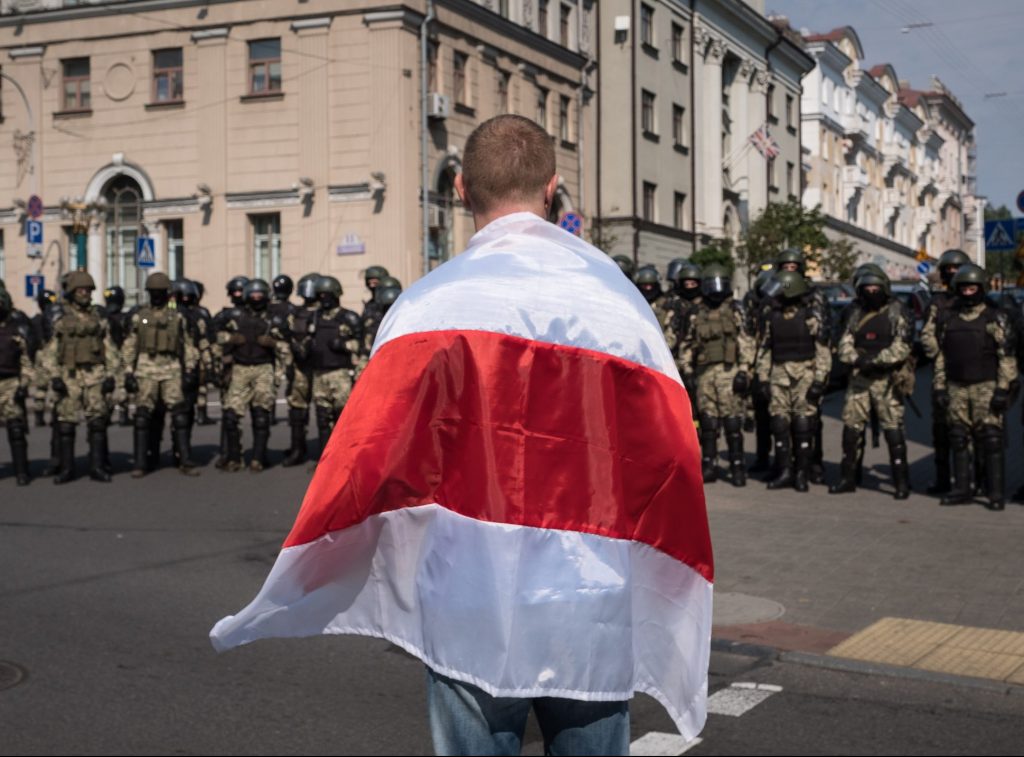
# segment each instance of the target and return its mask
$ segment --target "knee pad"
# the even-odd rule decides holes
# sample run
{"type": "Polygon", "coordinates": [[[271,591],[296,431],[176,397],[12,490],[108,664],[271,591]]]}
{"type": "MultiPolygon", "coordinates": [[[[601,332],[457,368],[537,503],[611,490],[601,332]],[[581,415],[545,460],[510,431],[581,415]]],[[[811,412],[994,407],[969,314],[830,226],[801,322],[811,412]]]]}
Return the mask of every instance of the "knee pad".
{"type": "Polygon", "coordinates": [[[152,411],[146,407],[137,407],[134,418],[135,428],[143,429],[149,427],[152,416],[152,411]]]}
{"type": "Polygon", "coordinates": [[[8,433],[11,440],[16,441],[24,441],[26,437],[27,428],[25,420],[21,418],[16,418],[8,421],[7,425],[8,433]]]}
{"type": "Polygon", "coordinates": [[[817,424],[816,416],[796,416],[793,420],[793,430],[794,434],[804,435],[808,436],[812,435],[817,424]]]}
{"type": "Polygon", "coordinates": [[[87,420],[87,427],[90,432],[105,432],[108,426],[107,421],[105,417],[95,417],[87,420]]]}
{"type": "Polygon", "coordinates": [[[222,418],[225,428],[231,431],[237,430],[239,426],[239,418],[237,413],[233,410],[225,410],[223,413],[222,418]]]}
{"type": "Polygon", "coordinates": [[[300,425],[305,425],[308,421],[308,409],[304,408],[289,408],[289,421],[294,424],[300,425]]]}
{"type": "Polygon", "coordinates": [[[186,429],[190,427],[190,419],[188,411],[183,408],[174,412],[172,416],[172,426],[176,429],[186,429]]]}
{"type": "Polygon", "coordinates": [[[733,435],[740,433],[742,429],[742,419],[738,417],[728,417],[724,419],[723,423],[726,434],[733,435]]]}
{"type": "Polygon", "coordinates": [[[996,452],[1001,450],[1003,446],[1003,437],[1002,430],[996,426],[986,425],[981,428],[980,436],[985,450],[989,452],[996,452]]]}
{"type": "Polygon", "coordinates": [[[790,422],[786,416],[772,416],[770,420],[770,428],[773,435],[778,436],[784,436],[789,434],[790,422]]]}
{"type": "Polygon", "coordinates": [[[252,420],[254,429],[265,430],[270,428],[270,412],[262,408],[254,408],[252,410],[252,420]]]}
{"type": "Polygon", "coordinates": [[[970,436],[967,428],[961,425],[951,425],[949,428],[949,439],[951,448],[955,451],[964,451],[968,449],[970,436]]]}

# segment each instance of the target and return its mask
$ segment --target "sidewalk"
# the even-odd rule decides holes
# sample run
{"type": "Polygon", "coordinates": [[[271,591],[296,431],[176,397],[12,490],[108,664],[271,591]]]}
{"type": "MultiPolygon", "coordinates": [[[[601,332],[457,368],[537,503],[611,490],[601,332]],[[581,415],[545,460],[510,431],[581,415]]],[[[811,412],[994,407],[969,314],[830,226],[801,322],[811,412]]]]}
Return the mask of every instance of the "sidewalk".
{"type": "MultiPolygon", "coordinates": [[[[990,668],[1000,680],[1024,683],[1024,656],[1007,672],[1012,660],[985,656],[1024,653],[1024,635],[984,635],[968,629],[1024,630],[1024,506],[1009,501],[1004,512],[991,512],[981,504],[946,508],[923,492],[933,477],[929,418],[917,419],[908,411],[908,443],[914,493],[907,501],[894,501],[888,479],[888,455],[883,438],[882,447],[865,451],[865,486],[853,494],[829,495],[826,486],[814,486],[804,495],[791,490],[768,491],[761,482],[751,479],[744,490],[719,481],[706,487],[716,565],[714,638],[824,655],[846,641],[834,654],[882,663],[896,659],[909,666],[928,658],[935,669],[969,675],[990,668]],[[938,650],[933,645],[893,652],[891,645],[910,628],[921,630],[921,639],[995,639],[996,648],[951,645],[938,650]],[[887,621],[864,636],[846,640],[886,618],[946,624],[931,627],[887,621]]],[[[838,476],[841,391],[826,401],[825,438],[826,482],[838,476]]],[[[1019,404],[1011,410],[1006,456],[1008,496],[1024,481],[1019,404]]],[[[915,399],[922,411],[929,412],[930,372],[920,371],[915,399]]]]}

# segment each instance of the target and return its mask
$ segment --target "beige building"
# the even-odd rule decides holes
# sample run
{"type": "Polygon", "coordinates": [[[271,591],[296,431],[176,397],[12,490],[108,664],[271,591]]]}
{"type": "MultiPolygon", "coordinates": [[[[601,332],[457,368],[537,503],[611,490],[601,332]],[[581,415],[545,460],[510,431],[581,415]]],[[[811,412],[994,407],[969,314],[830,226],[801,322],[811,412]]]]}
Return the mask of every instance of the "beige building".
{"type": "Polygon", "coordinates": [[[351,308],[365,295],[360,273],[370,264],[383,264],[406,284],[423,273],[425,251],[434,265],[461,249],[472,233],[471,219],[453,197],[452,183],[467,136],[478,123],[501,112],[519,113],[544,121],[555,142],[562,185],[555,214],[574,209],[584,212],[596,185],[585,150],[594,150],[596,116],[589,83],[594,73],[590,44],[596,10],[593,1],[437,0],[426,34],[428,245],[423,245],[421,191],[421,30],[429,4],[424,0],[396,4],[361,0],[125,0],[116,3],[4,0],[0,17],[0,199],[0,262],[17,305],[35,311],[24,296],[24,276],[40,272],[54,289],[60,274],[83,263],[102,287],[121,284],[134,302],[147,270],[136,266],[139,236],[153,239],[155,269],[205,282],[211,309],[224,302],[223,285],[234,274],[269,278],[315,271],[339,276],[351,308]],[[30,258],[24,224],[27,199],[38,194],[45,204],[41,258],[30,258]]]}
{"type": "Polygon", "coordinates": [[[801,152],[799,103],[802,77],[814,64],[793,40],[765,18],[763,3],[720,0],[693,3],[676,0],[603,0],[597,54],[600,63],[598,204],[600,237],[610,252],[627,254],[642,263],[656,263],[661,269],[670,258],[688,256],[712,238],[734,238],[771,202],[800,197],[801,152]],[[765,128],[773,144],[770,157],[753,145],[751,136],[765,128]]]}

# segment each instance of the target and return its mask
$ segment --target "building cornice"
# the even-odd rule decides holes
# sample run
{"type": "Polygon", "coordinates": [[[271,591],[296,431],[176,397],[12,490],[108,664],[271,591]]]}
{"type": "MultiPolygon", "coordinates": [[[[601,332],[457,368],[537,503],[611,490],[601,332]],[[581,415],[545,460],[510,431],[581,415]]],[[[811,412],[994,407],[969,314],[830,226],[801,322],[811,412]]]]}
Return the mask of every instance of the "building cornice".
{"type": "Polygon", "coordinates": [[[373,194],[369,182],[341,185],[332,185],[328,186],[328,198],[330,202],[345,202],[369,200],[373,198],[373,194]]]}
{"type": "Polygon", "coordinates": [[[263,191],[226,193],[225,198],[228,209],[243,209],[292,206],[300,203],[299,193],[297,189],[286,189],[284,190],[273,190],[263,191]]]}
{"type": "Polygon", "coordinates": [[[41,9],[22,13],[18,12],[0,16],[0,27],[18,26],[32,24],[79,20],[93,17],[116,15],[127,12],[134,13],[144,13],[195,6],[207,6],[237,2],[237,0],[124,0],[126,1],[102,5],[81,5],[56,9],[41,9]]]}
{"type": "Polygon", "coordinates": [[[13,60],[27,59],[33,57],[41,57],[45,54],[46,45],[29,46],[9,49],[9,57],[13,60]]]}
{"type": "Polygon", "coordinates": [[[916,255],[915,251],[891,240],[827,214],[825,218],[826,226],[834,230],[878,245],[896,253],[914,259],[916,255]]]}

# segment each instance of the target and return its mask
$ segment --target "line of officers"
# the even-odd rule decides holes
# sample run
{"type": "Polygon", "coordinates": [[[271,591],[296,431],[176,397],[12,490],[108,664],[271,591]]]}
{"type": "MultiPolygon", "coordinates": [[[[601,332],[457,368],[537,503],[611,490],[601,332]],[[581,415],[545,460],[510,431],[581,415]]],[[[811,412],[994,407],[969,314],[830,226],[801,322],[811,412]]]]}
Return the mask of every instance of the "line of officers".
{"type": "Polygon", "coordinates": [[[267,447],[279,388],[284,384],[292,439],[283,466],[299,465],[307,459],[306,431],[313,407],[322,450],[367,360],[380,323],[401,292],[401,284],[381,266],[370,266],[363,277],[370,296],[361,314],[341,307],[342,285],[336,277],[309,273],[296,282],[282,274],[271,283],[238,275],[226,284],[230,304],[213,316],[202,304],[203,286],[189,279],[170,280],[165,273],[151,273],[144,284],[148,303],[126,310],[124,290],[116,286],[104,292],[105,305],[93,305],[94,279],[85,271],[72,271],[61,280],[61,295],[45,290],[37,299],[41,311],[32,318],[13,308],[10,295],[0,280],[0,418],[6,426],[17,484],[30,483],[27,447],[29,397],[34,399],[37,426],[51,425],[51,458],[45,474],[61,485],[75,478],[75,437],[80,418],[84,418],[88,442],[88,474],[94,481],[110,481],[112,472],[106,434],[115,410],[120,410],[122,425],[134,426],[132,477],[142,477],[157,467],[166,420],[170,415],[175,464],[183,474],[198,475],[190,450],[193,425],[213,424],[207,412],[208,387],[220,389],[222,404],[221,441],[217,467],[231,472],[243,469],[241,426],[246,414],[250,414],[253,440],[249,469],[257,473],[267,466],[267,447]]]}
{"type": "MultiPolygon", "coordinates": [[[[660,274],[652,265],[636,269],[626,255],[614,258],[654,309],[691,400],[702,449],[703,481],[716,481],[719,431],[723,432],[729,461],[729,479],[734,486],[746,486],[743,430],[756,430],[757,457],[750,470],[768,472],[768,489],[792,488],[806,493],[810,483],[824,483],[821,411],[834,357],[850,371],[842,413],[842,457],[839,479],[828,488],[834,494],[854,492],[861,481],[867,424],[880,426],[887,441],[895,499],[907,499],[911,490],[904,419],[906,402],[911,404],[915,381],[914,316],[893,293],[890,280],[879,266],[868,263],[857,268],[852,281],[857,296],[841,313],[834,314],[823,290],[806,279],[806,262],[800,249],[788,248],[760,273],[741,303],[733,298],[730,273],[721,265],[700,266],[681,258],[668,263],[668,291],[663,291],[660,274]]],[[[934,294],[926,312],[920,339],[924,357],[935,361],[932,395],[936,480],[926,491],[942,497],[942,505],[965,504],[984,493],[991,509],[1002,510],[1005,502],[1004,418],[1019,393],[1024,347],[1021,308],[1010,299],[1005,306],[988,296],[989,276],[960,250],[948,250],[940,257],[939,270],[945,290],[934,294]]],[[[1013,497],[1024,502],[1024,486],[1013,497]]]]}

